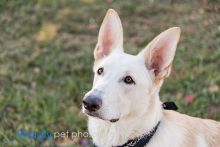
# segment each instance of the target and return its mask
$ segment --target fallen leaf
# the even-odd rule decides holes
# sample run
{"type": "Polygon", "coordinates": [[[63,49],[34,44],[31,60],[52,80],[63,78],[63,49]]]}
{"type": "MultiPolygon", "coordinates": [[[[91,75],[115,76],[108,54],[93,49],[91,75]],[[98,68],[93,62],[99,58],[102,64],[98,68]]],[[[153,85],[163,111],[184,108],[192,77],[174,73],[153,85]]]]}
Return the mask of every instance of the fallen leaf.
{"type": "Polygon", "coordinates": [[[70,15],[72,11],[71,10],[71,9],[67,7],[68,8],[64,8],[60,10],[58,14],[58,18],[62,18],[61,19],[65,17],[70,15]]]}
{"type": "Polygon", "coordinates": [[[217,105],[210,105],[207,109],[206,111],[210,114],[219,114],[220,112],[220,107],[217,105]]]}
{"type": "Polygon", "coordinates": [[[217,85],[211,85],[209,88],[209,92],[211,93],[215,93],[219,91],[219,86],[217,85]]]}
{"type": "Polygon", "coordinates": [[[188,95],[184,97],[184,100],[189,104],[190,104],[195,100],[196,96],[194,95],[188,95]]]}
{"type": "Polygon", "coordinates": [[[11,113],[15,112],[15,108],[11,107],[10,108],[9,106],[5,108],[6,113],[7,112],[11,112],[11,113]]]}
{"type": "Polygon", "coordinates": [[[63,138],[56,140],[55,144],[58,146],[63,147],[63,146],[67,146],[79,144],[79,140],[80,142],[79,138],[76,137],[71,139],[71,138],[66,137],[64,138],[63,138]]]}
{"type": "Polygon", "coordinates": [[[43,24],[40,30],[37,34],[36,36],[36,40],[40,42],[45,42],[51,40],[56,36],[57,32],[57,25],[54,24],[50,22],[43,24]]]}
{"type": "Polygon", "coordinates": [[[33,69],[34,73],[39,74],[40,72],[40,68],[38,67],[36,67],[33,69]]]}

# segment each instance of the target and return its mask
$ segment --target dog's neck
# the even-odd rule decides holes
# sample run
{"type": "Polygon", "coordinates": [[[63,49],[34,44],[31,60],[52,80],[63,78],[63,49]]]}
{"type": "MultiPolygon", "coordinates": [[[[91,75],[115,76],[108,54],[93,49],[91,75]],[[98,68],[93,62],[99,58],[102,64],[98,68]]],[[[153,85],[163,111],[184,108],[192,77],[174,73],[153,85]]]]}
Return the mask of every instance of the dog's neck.
{"type": "Polygon", "coordinates": [[[126,119],[122,119],[115,123],[113,123],[90,117],[89,120],[88,127],[89,125],[89,131],[95,144],[102,147],[103,146],[107,147],[121,145],[125,143],[130,139],[132,139],[138,137],[151,131],[161,119],[162,117],[162,110],[161,103],[159,99],[159,95],[154,98],[155,102],[150,108],[146,110],[141,110],[145,112],[138,116],[138,115],[127,118],[126,119]]]}

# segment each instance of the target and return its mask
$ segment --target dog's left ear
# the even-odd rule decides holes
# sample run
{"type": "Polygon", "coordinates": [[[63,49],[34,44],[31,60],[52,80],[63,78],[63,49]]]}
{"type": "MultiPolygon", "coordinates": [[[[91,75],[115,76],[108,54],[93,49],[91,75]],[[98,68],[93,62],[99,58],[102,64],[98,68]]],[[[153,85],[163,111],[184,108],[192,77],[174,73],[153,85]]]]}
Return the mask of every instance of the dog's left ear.
{"type": "Polygon", "coordinates": [[[165,31],[160,34],[149,43],[139,54],[139,55],[144,57],[146,66],[149,70],[153,70],[156,79],[158,80],[168,77],[171,70],[171,65],[174,58],[177,45],[177,44],[179,40],[181,31],[179,27],[174,27],[165,31]]]}
{"type": "Polygon", "coordinates": [[[94,51],[94,53],[95,61],[109,55],[113,50],[123,51],[123,31],[121,21],[116,11],[112,9],[109,9],[107,12],[105,17],[100,28],[98,38],[98,42],[94,51]]]}

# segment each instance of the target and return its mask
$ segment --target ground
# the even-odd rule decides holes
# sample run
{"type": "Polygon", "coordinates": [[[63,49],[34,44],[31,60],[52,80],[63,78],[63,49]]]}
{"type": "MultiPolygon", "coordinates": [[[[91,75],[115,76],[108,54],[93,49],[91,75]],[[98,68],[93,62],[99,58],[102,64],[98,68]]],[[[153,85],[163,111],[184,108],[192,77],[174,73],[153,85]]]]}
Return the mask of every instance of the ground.
{"type": "MultiPolygon", "coordinates": [[[[148,44],[148,42],[160,32],[173,26],[179,26],[182,30],[181,39],[178,46],[174,62],[171,76],[166,80],[161,90],[160,94],[162,101],[170,100],[175,101],[179,107],[178,111],[193,116],[220,120],[220,32],[220,2],[217,0],[213,0],[208,3],[196,1],[182,1],[174,0],[170,1],[154,0],[138,0],[116,1],[108,0],[104,1],[98,0],[65,0],[61,1],[57,0],[38,0],[28,1],[20,0],[12,1],[2,0],[0,3],[0,118],[0,138],[1,146],[20,146],[59,145],[63,143],[71,144],[71,140],[43,140],[39,141],[34,139],[19,137],[17,132],[22,129],[26,131],[39,131],[46,130],[52,132],[68,130],[75,131],[86,131],[86,118],[80,111],[82,98],[86,91],[91,88],[93,76],[92,70],[93,60],[93,52],[97,39],[98,30],[102,20],[108,8],[114,8],[120,15],[124,29],[124,38],[126,52],[135,54],[148,44]]],[[[72,142],[87,145],[87,139],[81,139],[75,138],[72,142]]]]}

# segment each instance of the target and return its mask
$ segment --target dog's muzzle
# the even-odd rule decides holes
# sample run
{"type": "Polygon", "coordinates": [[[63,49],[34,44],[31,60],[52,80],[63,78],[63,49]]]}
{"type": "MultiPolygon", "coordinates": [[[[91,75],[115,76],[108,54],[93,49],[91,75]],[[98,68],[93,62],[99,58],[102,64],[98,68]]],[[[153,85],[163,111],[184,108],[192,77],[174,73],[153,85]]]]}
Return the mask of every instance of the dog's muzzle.
{"type": "Polygon", "coordinates": [[[103,120],[112,122],[113,123],[117,122],[119,120],[118,118],[114,119],[108,119],[108,120],[103,117],[100,115],[100,111],[99,110],[101,109],[102,105],[102,100],[101,96],[102,96],[101,92],[97,90],[94,90],[94,91],[85,96],[83,100],[83,106],[85,110],[84,113],[85,113],[90,116],[98,118],[103,120]]]}

